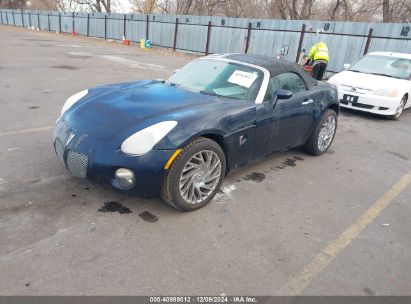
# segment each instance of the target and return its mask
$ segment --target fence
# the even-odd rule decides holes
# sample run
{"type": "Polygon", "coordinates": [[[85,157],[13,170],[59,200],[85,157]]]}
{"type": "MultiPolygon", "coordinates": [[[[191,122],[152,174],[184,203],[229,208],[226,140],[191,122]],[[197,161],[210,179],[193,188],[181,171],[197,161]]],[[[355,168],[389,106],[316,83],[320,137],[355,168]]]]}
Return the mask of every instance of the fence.
{"type": "Polygon", "coordinates": [[[283,20],[232,18],[212,16],[119,14],[113,13],[78,13],[50,11],[6,10],[2,9],[0,13],[0,23],[9,25],[27,27],[33,26],[43,30],[64,32],[68,33],[75,32],[80,35],[108,39],[121,40],[123,36],[134,42],[138,42],[141,38],[150,39],[154,46],[170,48],[183,51],[203,54],[233,52],[242,52],[270,56],[277,56],[283,48],[287,53],[285,59],[295,61],[302,48],[309,49],[317,40],[316,31],[322,29],[321,39],[328,44],[331,59],[328,69],[332,72],[341,71],[344,63],[351,63],[369,51],[385,51],[411,53],[411,24],[356,23],[321,21],[297,21],[283,20]]]}

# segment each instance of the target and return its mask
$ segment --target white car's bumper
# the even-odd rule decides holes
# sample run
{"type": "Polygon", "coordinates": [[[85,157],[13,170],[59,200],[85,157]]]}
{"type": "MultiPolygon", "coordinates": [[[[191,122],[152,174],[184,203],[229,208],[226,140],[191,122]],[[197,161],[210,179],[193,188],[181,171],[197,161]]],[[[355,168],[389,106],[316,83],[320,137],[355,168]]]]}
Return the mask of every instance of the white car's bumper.
{"type": "Polygon", "coordinates": [[[338,88],[338,93],[341,107],[353,109],[383,115],[395,115],[401,101],[401,97],[394,97],[380,96],[372,94],[365,94],[344,90],[341,86],[337,86],[338,88]]]}

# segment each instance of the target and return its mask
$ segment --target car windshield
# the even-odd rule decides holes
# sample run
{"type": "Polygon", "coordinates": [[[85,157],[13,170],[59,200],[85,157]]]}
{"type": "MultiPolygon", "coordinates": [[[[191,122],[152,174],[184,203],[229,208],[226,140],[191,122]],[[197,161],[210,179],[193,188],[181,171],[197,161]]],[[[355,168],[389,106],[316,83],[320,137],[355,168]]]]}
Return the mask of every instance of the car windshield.
{"type": "Polygon", "coordinates": [[[263,78],[263,72],[258,69],[244,65],[226,61],[209,59],[201,59],[190,62],[172,76],[167,82],[170,85],[181,87],[188,90],[208,95],[212,95],[241,100],[255,100],[260,88],[263,78]]]}
{"type": "Polygon", "coordinates": [[[411,74],[411,60],[389,56],[377,55],[367,55],[352,65],[348,70],[351,71],[384,76],[402,79],[409,79],[411,74]]]}

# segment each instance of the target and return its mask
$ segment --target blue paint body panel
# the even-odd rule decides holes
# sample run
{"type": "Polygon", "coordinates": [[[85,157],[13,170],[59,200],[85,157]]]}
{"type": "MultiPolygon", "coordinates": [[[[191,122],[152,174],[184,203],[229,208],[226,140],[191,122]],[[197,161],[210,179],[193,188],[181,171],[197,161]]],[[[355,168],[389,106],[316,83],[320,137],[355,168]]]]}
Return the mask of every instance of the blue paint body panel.
{"type": "Polygon", "coordinates": [[[159,192],[164,172],[163,167],[174,151],[170,150],[153,150],[142,156],[130,156],[125,154],[120,151],[119,146],[111,142],[94,138],[84,133],[80,133],[70,127],[61,119],[57,122],[54,134],[55,140],[59,140],[63,143],[67,142],[68,138],[70,134],[77,134],[65,147],[64,155],[61,159],[67,168],[67,153],[71,150],[86,155],[88,159],[87,170],[87,178],[100,183],[110,185],[124,193],[145,196],[151,196],[159,192]],[[128,190],[123,190],[117,187],[114,177],[115,170],[121,167],[131,169],[135,173],[136,179],[136,186],[128,190]]]}
{"type": "Polygon", "coordinates": [[[237,100],[195,93],[157,81],[140,81],[103,86],[89,89],[89,93],[65,112],[56,124],[54,132],[55,149],[65,166],[72,172],[67,160],[69,151],[74,151],[88,160],[85,166],[87,178],[111,186],[124,193],[133,195],[152,196],[158,194],[164,177],[164,166],[177,148],[181,148],[198,136],[207,136],[216,140],[224,149],[227,159],[227,172],[260,157],[304,144],[312,132],[318,120],[325,108],[332,106],[338,111],[339,107],[335,88],[327,84],[319,84],[312,86],[309,90],[293,95],[290,99],[271,101],[259,104],[249,101],[237,100]],[[120,149],[122,142],[136,132],[156,123],[168,120],[176,120],[178,125],[147,153],[141,156],[132,156],[124,154],[120,149]],[[133,188],[126,190],[119,189],[114,178],[114,171],[121,166],[135,171],[136,183],[133,188]],[[301,106],[302,101],[313,98],[314,103],[307,106],[301,106]]]}

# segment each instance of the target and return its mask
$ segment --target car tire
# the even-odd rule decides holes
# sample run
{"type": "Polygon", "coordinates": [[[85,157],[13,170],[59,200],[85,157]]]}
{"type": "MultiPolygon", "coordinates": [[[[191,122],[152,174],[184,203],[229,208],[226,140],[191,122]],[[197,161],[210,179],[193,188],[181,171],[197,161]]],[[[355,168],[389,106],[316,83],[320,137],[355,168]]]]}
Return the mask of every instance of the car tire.
{"type": "Polygon", "coordinates": [[[407,100],[406,96],[404,96],[401,101],[396,111],[396,114],[388,117],[393,120],[398,120],[403,112],[404,109],[406,104],[407,100]]]}
{"type": "Polygon", "coordinates": [[[218,143],[205,137],[201,137],[196,139],[183,148],[182,152],[177,156],[170,167],[166,172],[161,189],[161,196],[164,202],[178,210],[185,211],[191,211],[196,210],[204,206],[212,200],[220,187],[225,175],[226,161],[224,152],[218,143]]]}
{"type": "Polygon", "coordinates": [[[331,145],[335,136],[337,128],[337,114],[334,110],[330,109],[326,109],[319,119],[317,124],[314,129],[312,134],[302,148],[308,153],[317,156],[324,154],[328,149],[331,145]],[[327,127],[329,129],[327,132],[327,127]]]}

